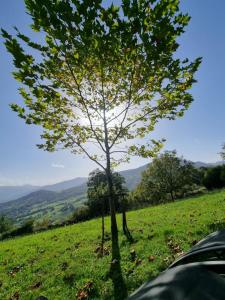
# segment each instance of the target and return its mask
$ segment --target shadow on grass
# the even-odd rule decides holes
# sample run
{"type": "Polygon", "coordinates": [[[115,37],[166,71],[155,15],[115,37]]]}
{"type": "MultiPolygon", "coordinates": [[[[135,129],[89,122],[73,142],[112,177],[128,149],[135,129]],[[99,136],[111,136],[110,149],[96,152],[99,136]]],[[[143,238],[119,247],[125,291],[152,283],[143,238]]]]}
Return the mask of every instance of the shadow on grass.
{"type": "Polygon", "coordinates": [[[210,231],[214,232],[212,231],[216,231],[220,230],[225,229],[225,221],[216,221],[212,223],[207,225],[207,226],[210,230],[210,231]]]}
{"type": "Polygon", "coordinates": [[[164,236],[166,239],[174,234],[174,230],[168,229],[170,230],[164,230],[164,236]]]}
{"type": "Polygon", "coordinates": [[[120,251],[118,242],[118,238],[114,240],[113,245],[112,253],[114,258],[111,264],[109,275],[113,283],[114,293],[114,299],[117,300],[123,300],[127,298],[128,294],[126,285],[123,277],[122,272],[120,261],[121,259],[120,255],[120,251]]]}

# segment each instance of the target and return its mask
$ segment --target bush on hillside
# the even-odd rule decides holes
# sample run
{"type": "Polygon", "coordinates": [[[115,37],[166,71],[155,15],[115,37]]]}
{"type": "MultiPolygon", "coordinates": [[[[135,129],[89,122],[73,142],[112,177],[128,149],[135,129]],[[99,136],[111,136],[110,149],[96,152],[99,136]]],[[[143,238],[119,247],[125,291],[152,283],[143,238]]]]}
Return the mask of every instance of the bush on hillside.
{"type": "Polygon", "coordinates": [[[210,190],[218,188],[222,188],[225,187],[225,165],[221,165],[223,166],[217,166],[213,168],[210,168],[206,169],[204,174],[203,181],[202,181],[204,186],[208,189],[210,190]]]}
{"type": "Polygon", "coordinates": [[[43,219],[37,222],[36,222],[34,230],[37,231],[42,231],[50,229],[52,226],[53,225],[51,220],[47,217],[44,217],[43,219]]]}
{"type": "Polygon", "coordinates": [[[85,221],[90,219],[91,217],[90,209],[86,206],[82,206],[82,207],[77,208],[74,212],[72,216],[69,220],[69,223],[76,223],[85,221]]]}
{"type": "Polygon", "coordinates": [[[5,239],[7,238],[19,236],[31,233],[35,232],[34,231],[34,220],[30,219],[23,224],[19,227],[15,229],[10,231],[3,234],[2,235],[1,239],[5,239]]]}
{"type": "Polygon", "coordinates": [[[7,232],[11,230],[12,230],[13,224],[12,220],[6,216],[5,215],[1,215],[0,218],[0,234],[7,232]]]}

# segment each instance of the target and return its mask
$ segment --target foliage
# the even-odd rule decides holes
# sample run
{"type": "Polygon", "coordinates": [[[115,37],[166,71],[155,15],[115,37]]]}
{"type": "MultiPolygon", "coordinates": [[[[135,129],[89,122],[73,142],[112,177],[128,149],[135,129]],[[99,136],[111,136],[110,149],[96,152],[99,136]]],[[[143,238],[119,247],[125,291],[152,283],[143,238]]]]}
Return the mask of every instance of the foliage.
{"type": "Polygon", "coordinates": [[[10,231],[12,229],[13,223],[11,219],[4,215],[1,215],[0,218],[0,234],[1,234],[5,232],[10,231]]]}
{"type": "MultiPolygon", "coordinates": [[[[29,124],[43,125],[44,130],[42,137],[46,142],[38,147],[51,151],[58,145],[62,148],[68,148],[74,153],[86,153],[88,157],[104,167],[98,159],[98,152],[89,153],[88,142],[96,142],[102,152],[99,158],[106,159],[106,155],[111,154],[111,161],[118,164],[118,160],[128,160],[127,154],[138,154],[146,157],[153,155],[154,151],[146,150],[144,146],[133,145],[122,151],[117,151],[114,147],[122,142],[138,137],[142,137],[153,130],[156,122],[162,118],[172,119],[182,115],[192,101],[192,97],[188,91],[194,81],[194,75],[200,63],[200,58],[190,63],[188,59],[182,60],[174,57],[174,52],[180,47],[176,40],[183,32],[190,19],[189,15],[179,12],[179,1],[175,0],[167,1],[122,1],[121,8],[113,5],[105,7],[101,0],[95,1],[59,1],[53,4],[51,0],[25,0],[26,7],[33,21],[31,26],[34,32],[40,32],[44,38],[43,43],[36,43],[16,29],[16,38],[12,36],[3,29],[2,33],[7,49],[13,56],[16,69],[13,76],[25,86],[20,88],[20,93],[24,100],[24,105],[13,104],[12,109],[29,124]],[[113,157],[115,153],[126,153],[124,158],[113,157]],[[32,50],[27,54],[27,47],[32,50]]],[[[157,151],[161,146],[160,142],[152,141],[157,151]]]]}
{"type": "MultiPolygon", "coordinates": [[[[108,276],[108,267],[110,263],[110,255],[99,258],[94,251],[98,245],[101,220],[96,219],[90,221],[30,235],[0,242],[0,279],[2,286],[0,290],[0,299],[10,299],[17,291],[23,300],[34,300],[42,295],[49,299],[58,299],[62,300],[75,299],[78,292],[86,287],[88,283],[93,282],[93,287],[98,295],[91,298],[92,300],[107,299],[114,299],[113,283],[108,276]]],[[[187,251],[195,243],[213,231],[224,227],[225,191],[219,191],[202,196],[130,212],[127,212],[131,231],[136,243],[130,244],[122,233],[122,229],[119,233],[121,244],[122,268],[129,294],[145,282],[156,276],[160,272],[166,268],[170,262],[179,255],[179,251],[187,251]],[[177,254],[171,246],[171,242],[180,246],[177,254]],[[131,253],[135,253],[135,259],[131,258],[131,253]]],[[[110,232],[110,220],[106,217],[106,232],[110,232]]],[[[104,243],[107,248],[111,250],[110,240],[104,243]]],[[[121,229],[121,220],[119,216],[118,221],[121,229]]]]}
{"type": "Polygon", "coordinates": [[[5,239],[11,237],[19,236],[27,234],[33,233],[34,229],[34,221],[31,219],[29,219],[26,221],[20,226],[10,231],[8,231],[2,234],[1,239],[5,239]]]}
{"type": "Polygon", "coordinates": [[[225,187],[225,165],[221,165],[223,166],[217,166],[213,168],[210,168],[206,169],[204,174],[203,181],[202,181],[204,186],[209,190],[217,188],[221,188],[225,187]]]}
{"type": "Polygon", "coordinates": [[[88,199],[86,203],[90,210],[90,214],[95,217],[98,216],[104,215],[109,213],[108,192],[107,184],[107,180],[106,176],[104,172],[99,170],[100,169],[96,169],[89,174],[89,176],[87,184],[87,197],[88,199]]]}
{"type": "Polygon", "coordinates": [[[193,182],[198,186],[203,186],[203,181],[204,175],[207,169],[208,168],[203,167],[197,168],[199,167],[195,167],[194,169],[193,167],[193,182]]]}
{"type": "MultiPolygon", "coordinates": [[[[87,185],[88,187],[87,192],[87,196],[88,200],[86,203],[90,210],[91,215],[96,216],[104,215],[109,213],[110,209],[108,201],[108,197],[107,178],[105,172],[97,169],[89,174],[87,185]]],[[[117,211],[121,210],[123,200],[128,192],[127,188],[125,186],[125,180],[123,176],[116,172],[112,174],[115,207],[117,211]]]]}
{"type": "Polygon", "coordinates": [[[82,207],[77,208],[74,212],[72,216],[69,220],[71,222],[76,223],[85,221],[90,219],[91,217],[90,211],[89,207],[85,206],[80,206],[82,207]]]}
{"type": "Polygon", "coordinates": [[[171,152],[166,152],[162,154],[155,158],[145,171],[143,172],[141,181],[136,190],[135,193],[140,198],[152,204],[159,203],[166,200],[169,196],[172,201],[178,196],[176,195],[182,196],[185,192],[194,182],[194,168],[191,163],[188,162],[182,158],[178,158],[176,154],[176,150],[171,152]]]}
{"type": "Polygon", "coordinates": [[[53,226],[52,219],[51,221],[48,217],[44,217],[44,218],[36,222],[35,221],[35,226],[34,231],[41,231],[46,230],[52,227],[53,226]]]}
{"type": "Polygon", "coordinates": [[[225,160],[225,142],[222,147],[222,151],[220,153],[222,159],[225,160]]]}

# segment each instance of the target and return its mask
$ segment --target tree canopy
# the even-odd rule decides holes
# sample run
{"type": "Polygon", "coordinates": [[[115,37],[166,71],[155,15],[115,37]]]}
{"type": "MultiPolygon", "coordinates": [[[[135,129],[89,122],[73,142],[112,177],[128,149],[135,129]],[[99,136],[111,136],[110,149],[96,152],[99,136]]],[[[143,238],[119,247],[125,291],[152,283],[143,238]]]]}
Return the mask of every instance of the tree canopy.
{"type": "Polygon", "coordinates": [[[144,171],[142,175],[142,179],[136,190],[136,192],[140,198],[143,198],[143,201],[148,201],[153,204],[161,201],[163,202],[168,199],[168,194],[172,201],[175,199],[177,194],[182,195],[186,188],[193,184],[195,180],[195,172],[193,167],[191,163],[187,161],[182,158],[177,157],[176,152],[171,150],[171,152],[167,151],[156,158],[149,164],[148,168],[144,171]]]}
{"type": "Polygon", "coordinates": [[[179,0],[162,1],[152,0],[138,1],[123,0],[120,7],[113,5],[105,7],[101,0],[94,1],[62,0],[57,1],[47,0],[25,0],[26,8],[33,21],[31,26],[34,32],[40,32],[39,43],[31,40],[16,28],[16,37],[12,36],[3,29],[2,33],[7,49],[13,56],[16,70],[13,74],[16,79],[22,83],[20,93],[24,99],[24,105],[12,104],[12,109],[29,124],[41,125],[44,129],[42,137],[45,142],[38,147],[53,152],[57,147],[70,149],[72,153],[84,153],[101,167],[106,168],[102,162],[110,156],[110,162],[116,164],[128,160],[131,154],[147,157],[152,155],[161,147],[161,141],[152,141],[153,148],[147,148],[143,145],[133,144],[129,145],[126,141],[142,137],[151,132],[159,119],[166,118],[173,119],[182,115],[192,101],[192,95],[188,92],[194,81],[194,75],[200,63],[199,58],[191,62],[187,59],[175,58],[174,54],[179,45],[176,39],[182,34],[190,19],[189,15],[179,12],[179,0]],[[90,150],[89,143],[93,143],[96,147],[90,150]]]}
{"type": "Polygon", "coordinates": [[[205,169],[204,172],[202,182],[205,187],[210,190],[218,188],[223,188],[225,185],[225,165],[220,165],[222,166],[217,166],[205,169]]]}
{"type": "MultiPolygon", "coordinates": [[[[88,189],[87,188],[87,193],[88,199],[87,204],[90,210],[91,215],[96,216],[104,215],[109,213],[110,211],[108,200],[108,196],[107,179],[105,172],[98,169],[96,169],[89,174],[87,185],[88,189]]],[[[116,211],[120,211],[122,207],[124,197],[129,193],[125,185],[125,180],[123,176],[116,172],[112,173],[113,183],[114,195],[115,205],[116,211]]]]}
{"type": "Polygon", "coordinates": [[[5,232],[9,231],[13,228],[13,224],[12,220],[8,218],[8,217],[4,215],[0,215],[0,234],[4,233],[5,232]]]}

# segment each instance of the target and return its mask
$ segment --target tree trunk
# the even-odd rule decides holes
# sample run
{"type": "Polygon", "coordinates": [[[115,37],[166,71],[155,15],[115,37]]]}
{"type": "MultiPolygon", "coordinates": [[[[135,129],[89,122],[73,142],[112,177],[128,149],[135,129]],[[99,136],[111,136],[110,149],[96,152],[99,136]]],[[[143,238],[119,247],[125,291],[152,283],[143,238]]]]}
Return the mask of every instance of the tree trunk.
{"type": "Polygon", "coordinates": [[[173,191],[170,192],[171,198],[171,199],[174,203],[174,198],[173,191]]]}
{"type": "Polygon", "coordinates": [[[129,239],[128,240],[132,242],[133,240],[132,236],[129,230],[127,225],[126,212],[124,208],[122,210],[122,223],[124,235],[127,235],[125,236],[129,239]]]}
{"type": "MultiPolygon", "coordinates": [[[[127,288],[123,278],[122,273],[120,262],[120,253],[118,237],[118,230],[116,216],[115,202],[114,198],[113,181],[111,169],[110,147],[109,144],[108,131],[106,117],[106,107],[104,93],[103,96],[103,101],[104,109],[103,107],[104,119],[104,131],[105,135],[104,139],[106,159],[106,166],[105,170],[107,179],[108,189],[108,193],[110,210],[111,228],[112,254],[110,272],[110,273],[114,288],[115,295],[115,299],[123,299],[127,298],[127,288]]],[[[103,88],[103,82],[102,85],[103,88]]]]}
{"type": "Polygon", "coordinates": [[[127,234],[127,230],[128,230],[127,226],[126,213],[124,208],[122,211],[122,221],[123,231],[125,235],[127,234]]]}
{"type": "Polygon", "coordinates": [[[112,261],[121,259],[120,258],[120,253],[118,239],[118,230],[116,216],[115,202],[114,199],[113,182],[111,168],[111,164],[110,149],[109,144],[108,131],[106,117],[106,105],[104,95],[103,96],[103,103],[104,107],[103,111],[104,115],[104,131],[105,135],[104,140],[105,147],[106,161],[106,166],[105,170],[107,179],[108,189],[109,204],[110,208],[111,228],[112,249],[112,261]]]}
{"type": "Polygon", "coordinates": [[[104,256],[104,247],[105,233],[104,218],[104,212],[102,212],[102,239],[101,244],[102,252],[102,256],[104,256]]]}
{"type": "Polygon", "coordinates": [[[111,225],[111,229],[112,247],[112,260],[117,259],[119,258],[118,247],[118,230],[116,217],[116,213],[114,197],[113,185],[112,178],[111,170],[107,168],[106,171],[107,180],[108,184],[108,191],[109,201],[110,211],[111,225]]]}

